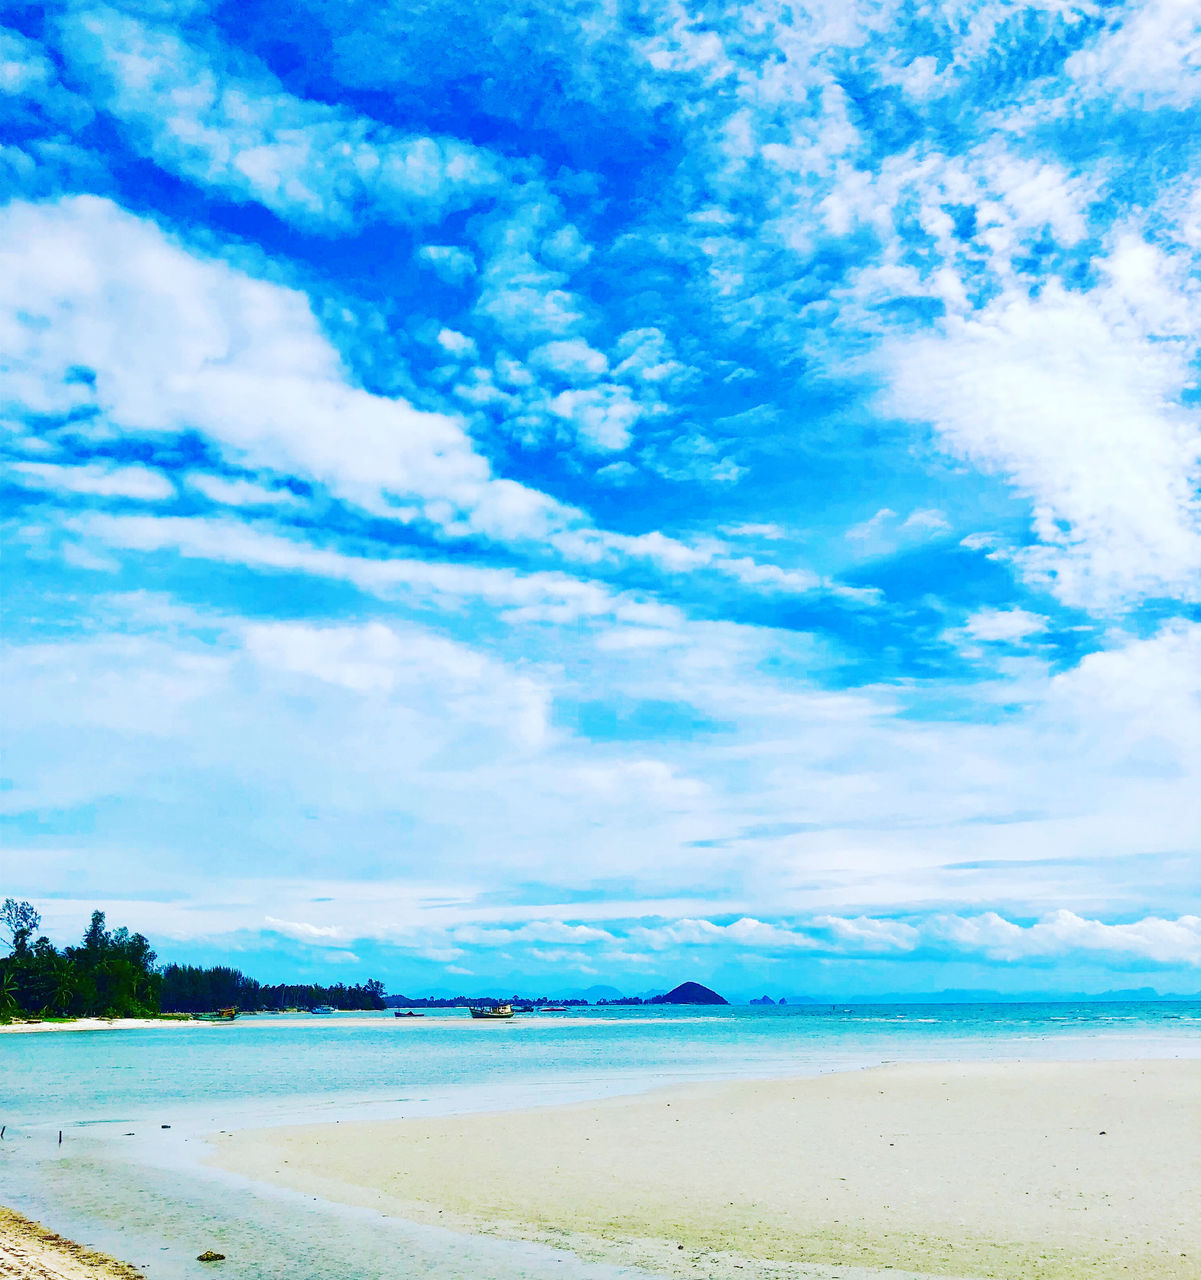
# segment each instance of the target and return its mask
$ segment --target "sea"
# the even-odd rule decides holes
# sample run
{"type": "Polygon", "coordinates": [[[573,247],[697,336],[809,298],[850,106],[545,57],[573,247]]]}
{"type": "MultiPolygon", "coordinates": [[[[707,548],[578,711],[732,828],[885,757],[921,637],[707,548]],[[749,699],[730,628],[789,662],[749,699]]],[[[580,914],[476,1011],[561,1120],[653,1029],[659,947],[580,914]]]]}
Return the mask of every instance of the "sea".
{"type": "Polygon", "coordinates": [[[637,1093],[674,1084],[808,1075],[910,1061],[1201,1058],[1201,1000],[1127,1003],[960,1004],[586,1008],[517,1016],[509,1022],[473,1022],[464,1010],[428,1010],[422,1018],[395,1018],[391,1012],[244,1016],[231,1023],[0,1035],[0,1201],[72,1238],[134,1263],[152,1280],[196,1280],[214,1272],[196,1256],[208,1248],[223,1253],[222,1280],[548,1280],[643,1280],[643,1273],[584,1261],[544,1246],[457,1234],[251,1182],[205,1164],[206,1135],[252,1126],[511,1110],[637,1093]]]}

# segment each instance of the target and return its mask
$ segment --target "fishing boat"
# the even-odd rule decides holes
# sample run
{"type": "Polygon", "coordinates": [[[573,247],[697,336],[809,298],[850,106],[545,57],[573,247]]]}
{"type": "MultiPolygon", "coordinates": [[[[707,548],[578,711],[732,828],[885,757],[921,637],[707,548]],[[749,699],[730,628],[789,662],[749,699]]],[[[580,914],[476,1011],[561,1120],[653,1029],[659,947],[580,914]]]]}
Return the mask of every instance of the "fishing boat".
{"type": "Polygon", "coordinates": [[[194,1015],[197,1021],[216,1022],[233,1021],[238,1015],[238,1011],[236,1007],[224,1007],[214,1012],[194,1015]]]}
{"type": "Polygon", "coordinates": [[[311,1007],[310,1013],[316,1015],[331,1015],[338,1012],[333,1006],[327,1004],[311,1007]]]}
{"type": "Polygon", "coordinates": [[[541,1006],[541,1012],[566,1012],[567,1010],[566,1006],[546,1005],[541,1006]]]}
{"type": "Polygon", "coordinates": [[[508,1019],[514,1017],[514,1011],[512,1005],[508,1003],[490,1005],[470,1006],[469,1011],[473,1019],[508,1019]]]}
{"type": "Polygon", "coordinates": [[[426,1015],[422,1012],[418,1012],[410,1009],[411,1010],[394,1010],[394,1017],[399,1018],[408,1018],[423,1017],[426,1015]]]}

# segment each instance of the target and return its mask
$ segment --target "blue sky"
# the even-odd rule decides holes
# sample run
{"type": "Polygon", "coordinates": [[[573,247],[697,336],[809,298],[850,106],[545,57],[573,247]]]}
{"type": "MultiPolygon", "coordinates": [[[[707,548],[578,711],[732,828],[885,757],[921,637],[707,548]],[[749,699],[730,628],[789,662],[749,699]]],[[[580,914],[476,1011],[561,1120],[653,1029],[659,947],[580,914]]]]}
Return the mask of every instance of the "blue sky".
{"type": "Polygon", "coordinates": [[[166,2],[10,4],[0,38],[0,416],[3,420],[7,764],[4,893],[37,901],[56,939],[78,934],[96,904],[176,958],[235,963],[259,975],[383,976],[393,989],[614,985],[635,992],[697,977],[737,993],[1201,988],[1201,424],[1197,376],[1201,333],[1201,28],[1182,3],[902,3],[545,5],[166,2]]]}

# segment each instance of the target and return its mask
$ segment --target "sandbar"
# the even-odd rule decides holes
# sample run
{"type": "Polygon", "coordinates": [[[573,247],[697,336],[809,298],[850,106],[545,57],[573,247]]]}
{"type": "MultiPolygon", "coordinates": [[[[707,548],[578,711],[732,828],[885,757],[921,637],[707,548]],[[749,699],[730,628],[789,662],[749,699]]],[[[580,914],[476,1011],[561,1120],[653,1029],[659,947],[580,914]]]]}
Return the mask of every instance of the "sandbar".
{"type": "Polygon", "coordinates": [[[490,1114],[284,1127],[214,1136],[212,1162],[242,1175],[412,1220],[558,1245],[587,1258],[639,1265],[667,1274],[741,1277],[836,1274],[828,1268],[849,1266],[858,1275],[913,1273],[998,1280],[1194,1280],[1201,1275],[1201,1059],[1133,1062],[920,1063],[795,1079],[691,1085],[594,1103],[490,1114]]]}
{"type": "Polygon", "coordinates": [[[109,1030],[149,1029],[168,1027],[195,1027],[211,1025],[194,1019],[189,1016],[167,1015],[160,1018],[118,1018],[82,1017],[64,1021],[18,1021],[0,1025],[0,1035],[109,1030]]]}
{"type": "Polygon", "coordinates": [[[7,1280],[143,1280],[142,1273],[132,1266],[92,1249],[76,1244],[11,1210],[0,1207],[0,1276],[7,1280]]]}

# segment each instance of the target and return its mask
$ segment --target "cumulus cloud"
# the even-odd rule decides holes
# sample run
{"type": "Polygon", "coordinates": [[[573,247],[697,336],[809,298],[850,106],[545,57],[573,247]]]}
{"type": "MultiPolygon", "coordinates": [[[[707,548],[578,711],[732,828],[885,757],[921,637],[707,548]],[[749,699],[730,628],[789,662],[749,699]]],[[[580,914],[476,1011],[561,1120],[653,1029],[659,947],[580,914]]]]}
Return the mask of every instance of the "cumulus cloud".
{"type": "Polygon", "coordinates": [[[249,57],[212,59],[168,26],[156,26],[115,9],[98,6],[69,13],[58,21],[60,46],[75,75],[88,83],[92,97],[124,128],[131,141],[166,170],[239,198],[257,201],[284,218],[319,230],[340,231],[382,216],[400,221],[432,222],[504,187],[502,167],[491,154],[455,139],[404,135],[339,108],[292,96],[266,68],[249,57]]]}
{"type": "Polygon", "coordinates": [[[531,351],[528,358],[531,364],[561,376],[567,380],[588,382],[607,371],[608,362],[604,354],[596,350],[580,337],[547,343],[531,351]]]}
{"type": "Polygon", "coordinates": [[[626,388],[617,384],[606,384],[589,390],[571,390],[562,392],[551,401],[550,408],[555,415],[573,424],[583,446],[600,451],[619,451],[627,447],[631,438],[631,430],[642,414],[642,407],[634,401],[626,388]]]}
{"type": "Polygon", "coordinates": [[[746,915],[725,923],[698,916],[665,921],[620,921],[605,927],[556,919],[519,924],[463,923],[441,929],[426,927],[395,929],[381,923],[379,929],[315,925],[266,917],[269,929],[303,941],[387,940],[442,963],[478,952],[506,951],[538,960],[545,945],[554,946],[561,961],[571,966],[624,967],[633,957],[689,956],[689,962],[713,965],[720,958],[886,958],[899,961],[943,956],[997,965],[1058,959],[1201,969],[1201,916],[1182,915],[1175,918],[1148,916],[1129,922],[1108,923],[1063,909],[1026,924],[990,911],[973,915],[940,913],[910,918],[819,916],[807,921],[765,920],[746,915]]]}
{"type": "Polygon", "coordinates": [[[1044,631],[1047,625],[1046,619],[1023,609],[1000,610],[986,607],[972,614],[964,625],[964,631],[973,640],[989,642],[1008,642],[1021,640],[1028,636],[1044,631]]]}
{"type": "Polygon", "coordinates": [[[1065,69],[1089,97],[1108,97],[1116,93],[1134,106],[1188,108],[1201,96],[1201,22],[1193,5],[1179,0],[1148,0],[1119,12],[1101,38],[1069,57],[1065,69]]]}
{"type": "Polygon", "coordinates": [[[431,245],[423,245],[416,254],[418,261],[432,269],[444,282],[455,285],[462,284],[471,278],[476,273],[476,264],[472,255],[459,246],[431,245]]]}
{"type": "Polygon", "coordinates": [[[0,288],[0,333],[4,337],[9,412],[63,413],[86,408],[119,431],[151,433],[202,430],[235,461],[292,473],[320,483],[347,500],[403,520],[421,515],[437,524],[509,538],[536,537],[571,515],[547,496],[509,480],[495,478],[457,420],[365,392],[352,384],[303,295],[188,254],[153,225],[94,197],[79,197],[51,205],[12,204],[0,214],[4,284],[0,288]],[[87,379],[70,376],[81,367],[90,371],[87,379]]]}
{"type": "Polygon", "coordinates": [[[895,412],[933,422],[947,450],[1007,479],[1032,504],[1037,545],[1018,557],[1027,575],[1069,603],[1106,609],[1154,595],[1195,596],[1201,568],[1201,515],[1195,494],[1201,477],[1201,426],[1181,398],[1191,379],[1193,291],[1178,277],[1182,267],[1142,240],[1125,238],[1116,243],[1105,265],[1107,278],[1092,291],[1070,293],[1051,283],[1036,300],[1017,292],[1004,294],[970,315],[948,319],[939,332],[899,339],[885,347],[892,385],[887,405],[895,412]]]}
{"type": "Polygon", "coordinates": [[[1197,98],[1194,18],[1163,0],[1085,15],[1076,6],[970,7],[941,35],[893,3],[695,13],[673,0],[636,19],[605,5],[486,13],[478,1],[356,12],[303,0],[288,31],[210,24],[203,7],[82,3],[51,15],[38,42],[0,32],[0,188],[18,197],[0,213],[0,413],[24,510],[5,539],[60,587],[62,643],[20,644],[10,671],[21,778],[3,803],[27,823],[34,866],[51,830],[93,830],[89,867],[176,892],[197,864],[213,865],[210,901],[140,906],[173,937],[223,934],[229,917],[337,952],[359,935],[477,973],[476,949],[555,967],[754,961],[1193,966],[1201,773],[1198,475],[1195,146],[1182,114],[1197,98]],[[177,588],[177,608],[89,597],[75,585],[102,568],[177,588]],[[292,865],[319,868],[335,846],[345,882],[295,884],[292,865]],[[58,200],[61,190],[125,191],[141,217],[96,199],[58,200]],[[212,614],[212,599],[255,599],[255,619],[212,614]],[[233,847],[262,880],[235,881],[222,860],[233,847]],[[581,904],[579,885],[617,880],[622,890],[581,904]],[[446,39],[485,24],[487,42],[446,39]],[[828,580],[850,558],[855,586],[828,580]]]}

